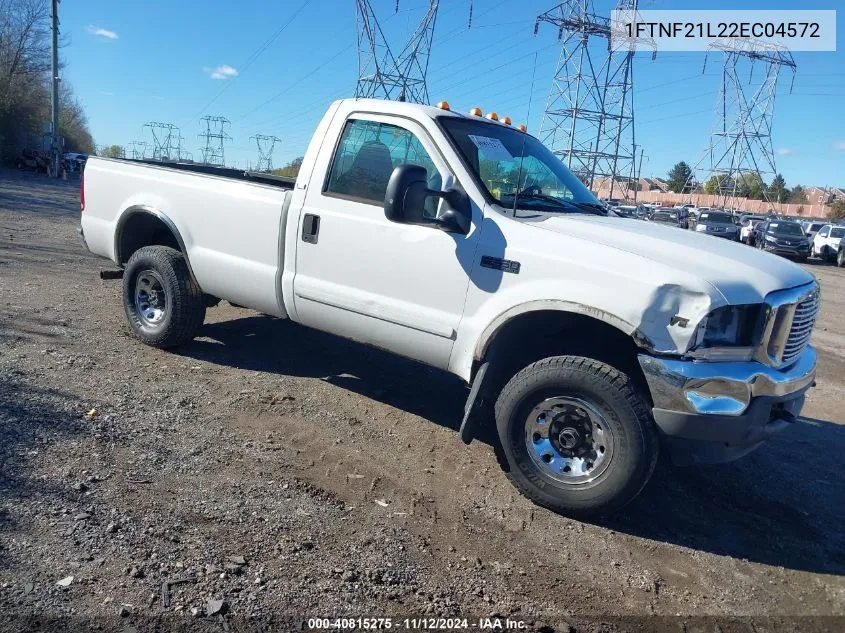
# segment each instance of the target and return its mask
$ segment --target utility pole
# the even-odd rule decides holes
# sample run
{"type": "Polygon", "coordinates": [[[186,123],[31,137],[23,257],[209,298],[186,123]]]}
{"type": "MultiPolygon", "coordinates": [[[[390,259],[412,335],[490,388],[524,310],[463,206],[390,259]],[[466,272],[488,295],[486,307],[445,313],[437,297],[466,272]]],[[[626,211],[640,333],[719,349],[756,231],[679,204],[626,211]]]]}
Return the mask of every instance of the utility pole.
{"type": "Polygon", "coordinates": [[[51,172],[54,178],[60,178],[59,170],[61,145],[59,134],[59,79],[58,44],[59,18],[58,13],[58,5],[60,0],[51,0],[51,21],[52,51],[51,62],[52,84],[51,111],[51,172]]]}

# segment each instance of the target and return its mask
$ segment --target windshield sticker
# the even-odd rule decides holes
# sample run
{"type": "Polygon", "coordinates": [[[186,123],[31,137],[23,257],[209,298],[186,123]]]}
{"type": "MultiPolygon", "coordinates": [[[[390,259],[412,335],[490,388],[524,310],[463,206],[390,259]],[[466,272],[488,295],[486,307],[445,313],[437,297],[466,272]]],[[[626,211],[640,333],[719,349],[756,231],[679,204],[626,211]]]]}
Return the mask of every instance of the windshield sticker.
{"type": "Polygon", "coordinates": [[[471,140],[479,150],[485,159],[495,161],[513,161],[514,157],[509,152],[502,142],[498,139],[484,136],[474,135],[468,135],[471,140]]]}
{"type": "Polygon", "coordinates": [[[780,225],[777,223],[770,223],[770,228],[776,228],[780,225]]]}

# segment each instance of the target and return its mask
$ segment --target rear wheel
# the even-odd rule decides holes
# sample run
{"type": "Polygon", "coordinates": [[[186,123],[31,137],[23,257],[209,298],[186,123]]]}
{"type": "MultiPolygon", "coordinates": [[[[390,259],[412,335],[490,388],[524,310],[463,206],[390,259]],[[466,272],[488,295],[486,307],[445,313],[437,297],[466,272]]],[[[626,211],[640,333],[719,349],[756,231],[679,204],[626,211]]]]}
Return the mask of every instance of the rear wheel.
{"type": "Polygon", "coordinates": [[[838,267],[845,267],[845,247],[839,247],[836,259],[836,263],[838,267]]]}
{"type": "Polygon", "coordinates": [[[130,326],[135,336],[148,345],[160,348],[171,348],[191,340],[204,321],[206,305],[204,295],[191,274],[184,256],[177,250],[163,246],[149,246],[140,249],[134,253],[127,264],[123,279],[123,295],[125,312],[130,326]]]}
{"type": "Polygon", "coordinates": [[[545,359],[528,366],[511,379],[500,394],[495,407],[497,428],[508,477],[521,492],[538,504],[569,516],[586,516],[614,511],[633,499],[646,484],[652,473],[658,454],[657,432],[647,407],[629,377],[608,365],[592,359],[573,356],[560,356],[545,359]]]}

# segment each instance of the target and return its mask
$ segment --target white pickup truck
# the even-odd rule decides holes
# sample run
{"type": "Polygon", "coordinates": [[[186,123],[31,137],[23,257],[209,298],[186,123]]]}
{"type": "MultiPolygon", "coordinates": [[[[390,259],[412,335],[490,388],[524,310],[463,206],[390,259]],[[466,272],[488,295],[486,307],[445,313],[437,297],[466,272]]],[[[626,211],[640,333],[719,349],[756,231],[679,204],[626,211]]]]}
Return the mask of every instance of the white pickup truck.
{"type": "Polygon", "coordinates": [[[200,331],[207,308],[222,300],[385,349],[458,375],[470,386],[460,434],[468,443],[483,424],[495,425],[507,474],[519,490],[538,503],[571,516],[613,511],[634,497],[648,481],[662,446],[680,463],[715,463],[736,459],[795,422],[815,375],[816,353],[809,343],[821,299],[815,278],[787,260],[725,240],[615,216],[535,137],[494,117],[452,112],[449,108],[370,100],[343,100],[332,103],[313,136],[296,180],[193,165],[90,158],[84,175],[80,234],[88,249],[118,264],[128,325],[142,342],[164,349],[186,343],[200,331]]]}

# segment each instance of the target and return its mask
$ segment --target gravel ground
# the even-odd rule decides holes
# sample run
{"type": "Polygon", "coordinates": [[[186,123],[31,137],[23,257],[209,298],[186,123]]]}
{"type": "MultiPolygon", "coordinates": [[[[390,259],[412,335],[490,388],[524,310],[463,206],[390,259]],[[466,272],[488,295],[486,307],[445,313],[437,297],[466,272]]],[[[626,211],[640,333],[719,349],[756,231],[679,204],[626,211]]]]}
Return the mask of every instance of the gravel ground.
{"type": "Polygon", "coordinates": [[[467,448],[456,435],[467,390],[457,380],[406,360],[228,304],[210,310],[200,337],[177,353],[160,352],[135,341],[124,322],[119,282],[99,280],[97,272],[109,264],[86,253],[77,240],[78,204],[76,185],[0,171],[0,606],[0,629],[38,628],[51,618],[108,629],[161,622],[231,629],[239,623],[276,621],[282,631],[307,628],[306,617],[456,616],[513,618],[542,631],[624,630],[663,625],[669,630],[760,630],[841,630],[845,625],[845,485],[842,478],[845,447],[845,323],[845,271],[815,262],[806,266],[822,283],[823,308],[814,343],[820,348],[819,386],[809,394],[803,423],[736,464],[677,470],[663,463],[642,495],[616,518],[590,523],[570,520],[534,506],[516,493],[500,470],[491,445],[477,441],[467,448]],[[736,620],[694,620],[690,616],[737,616],[736,620]]]}

